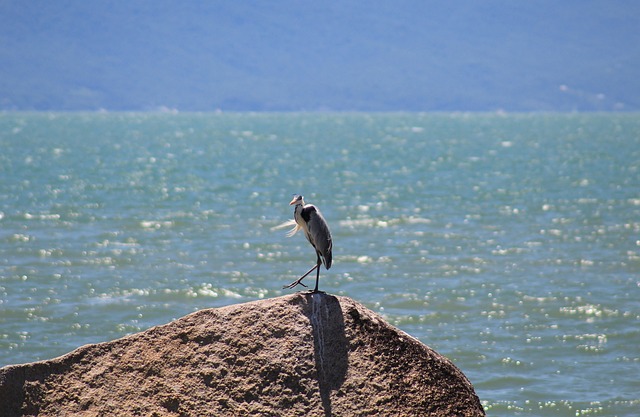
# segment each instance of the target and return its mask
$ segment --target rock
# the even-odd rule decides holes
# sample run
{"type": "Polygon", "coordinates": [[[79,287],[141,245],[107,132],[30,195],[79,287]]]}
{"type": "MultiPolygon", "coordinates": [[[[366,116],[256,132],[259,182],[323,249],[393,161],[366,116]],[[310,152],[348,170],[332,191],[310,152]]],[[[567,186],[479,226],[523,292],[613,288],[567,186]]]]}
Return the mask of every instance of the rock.
{"type": "Polygon", "coordinates": [[[297,293],[292,295],[196,312],[167,324],[109,342],[84,346],[68,354],[51,360],[0,368],[0,416],[32,415],[45,416],[74,415],[216,416],[233,415],[294,416],[350,415],[439,416],[485,416],[484,411],[469,380],[447,359],[407,334],[390,325],[377,315],[352,299],[325,294],[297,293]]]}

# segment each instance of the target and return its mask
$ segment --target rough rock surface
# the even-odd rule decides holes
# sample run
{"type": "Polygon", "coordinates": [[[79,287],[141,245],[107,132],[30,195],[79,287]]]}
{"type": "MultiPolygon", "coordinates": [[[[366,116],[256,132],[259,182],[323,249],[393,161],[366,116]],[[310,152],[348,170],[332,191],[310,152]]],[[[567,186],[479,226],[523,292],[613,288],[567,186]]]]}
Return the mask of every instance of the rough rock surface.
{"type": "Polygon", "coordinates": [[[167,324],[113,341],[81,347],[66,355],[51,360],[0,368],[0,416],[30,415],[47,416],[71,415],[218,416],[230,415],[295,416],[349,415],[440,416],[485,416],[484,411],[470,382],[450,361],[410,336],[388,324],[380,317],[352,299],[324,294],[299,293],[277,298],[199,311],[167,324]]]}

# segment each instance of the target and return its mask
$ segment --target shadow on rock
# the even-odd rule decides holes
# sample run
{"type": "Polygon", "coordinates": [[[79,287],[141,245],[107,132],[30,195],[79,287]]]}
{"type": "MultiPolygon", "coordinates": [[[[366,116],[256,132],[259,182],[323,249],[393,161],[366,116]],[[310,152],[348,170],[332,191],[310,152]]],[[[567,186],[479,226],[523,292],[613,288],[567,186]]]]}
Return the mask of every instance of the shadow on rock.
{"type": "Polygon", "coordinates": [[[345,333],[345,327],[342,310],[339,301],[336,297],[323,293],[310,293],[305,295],[307,303],[305,314],[309,319],[313,329],[314,349],[314,356],[321,398],[324,411],[327,416],[332,415],[331,392],[339,389],[342,385],[346,378],[348,366],[348,343],[345,333]]]}

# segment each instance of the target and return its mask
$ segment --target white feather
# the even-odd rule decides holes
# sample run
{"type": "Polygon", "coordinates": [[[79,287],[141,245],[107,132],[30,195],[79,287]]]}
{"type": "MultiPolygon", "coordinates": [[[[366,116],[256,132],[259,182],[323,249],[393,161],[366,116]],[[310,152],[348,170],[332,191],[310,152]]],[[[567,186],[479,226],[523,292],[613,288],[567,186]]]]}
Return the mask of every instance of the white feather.
{"type": "Polygon", "coordinates": [[[296,223],[294,227],[286,233],[287,238],[288,237],[291,237],[295,235],[302,227],[296,223]]]}
{"type": "Polygon", "coordinates": [[[278,230],[292,226],[294,227],[286,233],[286,237],[291,237],[297,233],[301,228],[302,227],[298,225],[294,219],[292,219],[271,228],[272,231],[278,230]]]}

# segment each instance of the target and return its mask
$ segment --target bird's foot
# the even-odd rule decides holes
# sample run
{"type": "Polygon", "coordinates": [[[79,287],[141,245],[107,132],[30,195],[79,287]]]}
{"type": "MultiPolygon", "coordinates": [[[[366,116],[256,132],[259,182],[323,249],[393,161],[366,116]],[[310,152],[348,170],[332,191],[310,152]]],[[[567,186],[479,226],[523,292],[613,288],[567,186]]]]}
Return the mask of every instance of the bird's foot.
{"type": "Polygon", "coordinates": [[[301,285],[306,288],[308,287],[300,281],[305,277],[303,276],[290,284],[283,286],[283,289],[290,289],[296,287],[297,285],[301,285]]]}
{"type": "MultiPolygon", "coordinates": [[[[317,264],[299,278],[290,284],[282,287],[284,288],[282,289],[290,289],[296,287],[297,285],[301,285],[305,287],[306,288],[307,286],[301,282],[301,281],[313,271],[320,266],[317,264]]],[[[317,288],[317,283],[316,285],[316,290],[317,288]]]]}

